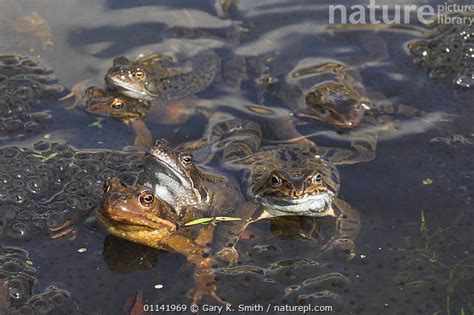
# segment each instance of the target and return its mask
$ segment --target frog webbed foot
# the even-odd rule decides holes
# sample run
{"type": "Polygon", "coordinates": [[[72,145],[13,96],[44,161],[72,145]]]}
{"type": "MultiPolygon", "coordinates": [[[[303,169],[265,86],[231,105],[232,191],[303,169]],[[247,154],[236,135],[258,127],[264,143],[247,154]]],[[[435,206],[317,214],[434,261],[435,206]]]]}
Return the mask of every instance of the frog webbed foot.
{"type": "Polygon", "coordinates": [[[197,270],[194,275],[195,287],[191,289],[187,292],[187,296],[192,299],[194,304],[198,303],[202,300],[205,295],[209,295],[216,301],[225,305],[229,303],[222,299],[217,293],[217,285],[215,281],[214,274],[214,269],[210,268],[206,269],[197,270]]]}
{"type": "Polygon", "coordinates": [[[68,236],[70,240],[74,240],[77,236],[77,227],[75,226],[76,222],[76,220],[67,220],[67,221],[62,224],[62,225],[51,227],[48,228],[49,231],[55,233],[49,236],[52,239],[60,238],[67,235],[68,236]]]}
{"type": "Polygon", "coordinates": [[[347,260],[350,260],[354,258],[356,254],[355,245],[353,241],[353,240],[346,238],[340,238],[332,237],[321,249],[325,252],[331,251],[333,250],[339,253],[342,253],[347,260]]]}

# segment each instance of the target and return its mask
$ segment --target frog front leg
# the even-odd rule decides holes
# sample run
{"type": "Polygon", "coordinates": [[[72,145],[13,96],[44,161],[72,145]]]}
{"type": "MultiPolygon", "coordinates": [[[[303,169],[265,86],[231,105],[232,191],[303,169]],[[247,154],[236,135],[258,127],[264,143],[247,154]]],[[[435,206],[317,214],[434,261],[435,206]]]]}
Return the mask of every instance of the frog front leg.
{"type": "Polygon", "coordinates": [[[359,233],[361,224],[359,212],[351,207],[348,203],[340,199],[336,199],[333,203],[330,215],[336,218],[335,229],[334,235],[331,238],[322,248],[323,251],[335,250],[342,251],[346,254],[346,258],[349,260],[354,258],[356,254],[354,242],[359,233]]]}
{"type": "Polygon", "coordinates": [[[323,156],[331,160],[334,165],[348,165],[366,162],[373,160],[375,157],[375,150],[376,142],[368,142],[364,139],[358,139],[351,136],[351,147],[354,149],[347,149],[331,147],[317,147],[313,150],[315,155],[323,156]]]}
{"type": "Polygon", "coordinates": [[[133,128],[136,136],[134,142],[134,146],[140,150],[144,150],[148,149],[151,145],[153,141],[153,139],[152,135],[150,131],[146,125],[143,120],[139,120],[133,119],[135,120],[130,120],[127,124],[129,123],[133,128]]]}
{"type": "Polygon", "coordinates": [[[241,238],[242,234],[247,228],[251,224],[265,217],[267,213],[264,211],[262,206],[251,202],[246,202],[238,207],[235,214],[232,215],[241,219],[240,221],[235,221],[228,223],[223,223],[218,225],[215,232],[214,243],[219,249],[215,257],[224,262],[231,264],[233,264],[237,262],[239,258],[239,254],[236,249],[237,244],[241,238]]]}
{"type": "Polygon", "coordinates": [[[368,162],[376,158],[376,149],[378,137],[379,129],[374,127],[375,128],[367,128],[360,131],[351,131],[349,137],[351,144],[351,148],[356,152],[355,157],[352,158],[353,164],[357,163],[368,162]]]}

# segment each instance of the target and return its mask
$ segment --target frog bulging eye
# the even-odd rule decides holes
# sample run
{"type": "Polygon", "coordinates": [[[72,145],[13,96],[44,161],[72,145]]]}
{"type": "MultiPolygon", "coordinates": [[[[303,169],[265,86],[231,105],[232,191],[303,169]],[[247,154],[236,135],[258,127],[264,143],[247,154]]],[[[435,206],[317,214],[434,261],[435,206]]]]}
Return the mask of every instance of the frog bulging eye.
{"type": "Polygon", "coordinates": [[[275,175],[272,175],[271,177],[271,181],[272,187],[277,188],[281,186],[282,184],[282,180],[279,176],[275,175]]]}
{"type": "Polygon", "coordinates": [[[186,166],[190,166],[193,162],[193,158],[191,154],[187,153],[180,155],[180,160],[182,164],[186,166]]]}
{"type": "Polygon", "coordinates": [[[145,72],[142,70],[138,68],[139,69],[137,69],[133,72],[133,76],[137,79],[140,80],[144,78],[145,78],[145,72]]]}
{"type": "Polygon", "coordinates": [[[321,174],[317,173],[319,174],[314,175],[311,180],[313,180],[311,181],[315,184],[321,184],[322,182],[322,178],[321,174]]]}
{"type": "Polygon", "coordinates": [[[112,109],[115,110],[119,110],[123,109],[125,105],[120,99],[116,98],[115,98],[111,105],[112,109]]]}
{"type": "Polygon", "coordinates": [[[148,191],[142,191],[144,192],[140,193],[139,200],[141,205],[145,207],[151,207],[154,201],[154,197],[153,193],[147,190],[148,191]]]}

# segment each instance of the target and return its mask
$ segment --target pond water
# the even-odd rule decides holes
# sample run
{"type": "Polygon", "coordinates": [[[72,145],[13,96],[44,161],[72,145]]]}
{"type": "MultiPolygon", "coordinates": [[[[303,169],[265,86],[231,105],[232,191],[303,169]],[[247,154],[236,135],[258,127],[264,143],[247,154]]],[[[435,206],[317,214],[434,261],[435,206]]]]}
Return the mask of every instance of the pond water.
{"type": "MultiPolygon", "coordinates": [[[[286,314],[272,307],[284,305],[331,305],[335,314],[474,314],[474,217],[473,200],[474,182],[473,71],[474,27],[467,25],[450,28],[430,28],[414,20],[404,27],[330,26],[328,16],[330,1],[276,0],[230,2],[229,10],[220,8],[219,1],[87,0],[0,0],[0,55],[29,56],[48,66],[55,83],[67,88],[50,99],[49,118],[32,134],[2,133],[1,239],[0,266],[0,312],[46,313],[57,314],[140,314],[137,296],[150,305],[192,304],[186,292],[193,288],[193,269],[181,255],[151,249],[109,236],[94,223],[94,211],[99,205],[100,195],[77,195],[74,202],[89,202],[89,211],[76,222],[76,237],[71,241],[68,235],[52,239],[42,233],[14,234],[10,224],[21,222],[15,231],[30,231],[31,213],[59,198],[68,208],[74,192],[65,188],[68,193],[36,190],[25,203],[18,201],[25,178],[56,176],[49,173],[31,175],[18,154],[15,166],[6,150],[13,146],[39,151],[38,141],[63,142],[79,150],[132,150],[135,134],[131,126],[107,117],[101,117],[85,112],[81,106],[71,107],[73,100],[57,101],[79,83],[104,86],[104,77],[115,57],[124,56],[132,60],[156,52],[193,55],[195,51],[213,48],[225,66],[211,86],[185,99],[178,110],[189,111],[189,119],[175,123],[163,119],[163,114],[150,114],[143,120],[154,138],[165,138],[173,145],[199,138],[205,130],[208,116],[193,108],[203,108],[214,117],[251,119],[261,123],[267,143],[283,143],[289,139],[280,137],[279,122],[292,119],[293,105],[301,101],[290,94],[279,94],[287,85],[298,84],[304,91],[327,77],[310,75],[297,81],[290,75],[308,67],[330,62],[344,65],[364,87],[369,98],[406,105],[427,113],[428,119],[399,119],[396,128],[379,133],[375,159],[369,162],[338,166],[341,177],[340,197],[361,213],[361,231],[355,242],[357,255],[349,261],[331,252],[321,252],[320,243],[300,237],[275,232],[275,222],[261,221],[250,227],[251,238],[245,238],[237,248],[244,259],[232,269],[219,268],[215,271],[218,294],[237,308],[239,304],[271,306],[270,314],[286,314]],[[20,248],[28,252],[27,259],[18,249],[13,255],[6,247],[20,248]]],[[[326,146],[350,146],[345,138],[326,125],[306,121],[298,126],[298,132],[326,146]]],[[[120,157],[101,160],[99,168],[89,173],[93,181],[104,181],[101,167],[112,170],[106,174],[120,175],[120,166],[129,171],[135,157],[123,163],[120,157]]],[[[84,186],[84,177],[74,175],[72,164],[81,166],[77,159],[67,160],[57,175],[67,182],[74,178],[84,186]]],[[[333,228],[333,220],[324,217],[320,223],[322,235],[333,228]]],[[[412,1],[399,4],[438,6],[443,1],[412,1]]],[[[200,304],[220,305],[207,297],[200,304]]],[[[343,2],[346,7],[360,3],[352,0],[343,2]]],[[[376,3],[395,5],[393,1],[384,0],[376,3]]],[[[53,212],[43,209],[44,218],[53,212]]],[[[39,156],[46,163],[47,156],[39,156]]]]}

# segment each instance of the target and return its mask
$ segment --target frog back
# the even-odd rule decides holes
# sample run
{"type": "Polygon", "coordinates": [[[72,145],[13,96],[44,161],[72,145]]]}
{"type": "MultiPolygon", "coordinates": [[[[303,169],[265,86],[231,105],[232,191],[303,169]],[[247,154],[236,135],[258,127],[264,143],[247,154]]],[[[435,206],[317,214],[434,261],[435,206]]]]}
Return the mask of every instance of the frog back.
{"type": "Polygon", "coordinates": [[[158,63],[149,67],[153,75],[153,80],[146,85],[149,92],[154,94],[156,98],[164,102],[186,97],[200,92],[209,86],[213,82],[220,63],[220,59],[214,51],[210,50],[206,50],[200,52],[195,55],[185,59],[179,58],[175,63],[168,60],[162,60],[158,63]]]}

